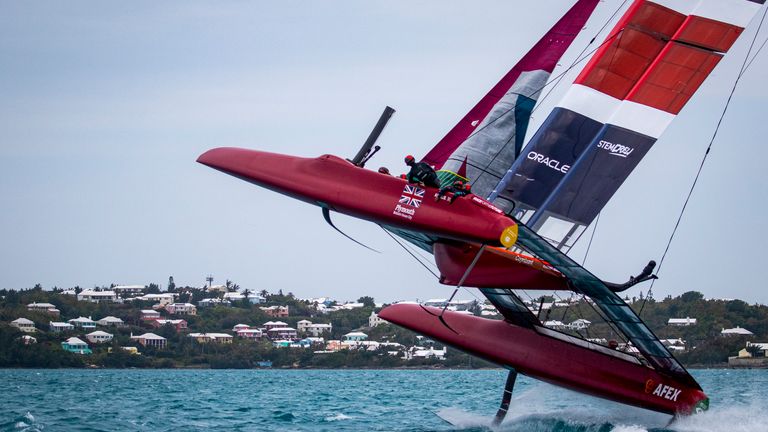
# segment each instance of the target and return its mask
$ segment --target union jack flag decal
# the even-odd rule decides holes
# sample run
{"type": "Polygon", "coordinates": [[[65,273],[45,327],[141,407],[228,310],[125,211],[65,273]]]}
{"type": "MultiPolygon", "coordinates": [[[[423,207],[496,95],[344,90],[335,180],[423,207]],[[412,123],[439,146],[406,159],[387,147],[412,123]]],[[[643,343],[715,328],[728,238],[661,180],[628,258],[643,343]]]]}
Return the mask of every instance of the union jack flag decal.
{"type": "Polygon", "coordinates": [[[402,195],[399,201],[400,204],[404,204],[415,208],[419,208],[424,197],[425,190],[411,185],[405,185],[402,195]]]}

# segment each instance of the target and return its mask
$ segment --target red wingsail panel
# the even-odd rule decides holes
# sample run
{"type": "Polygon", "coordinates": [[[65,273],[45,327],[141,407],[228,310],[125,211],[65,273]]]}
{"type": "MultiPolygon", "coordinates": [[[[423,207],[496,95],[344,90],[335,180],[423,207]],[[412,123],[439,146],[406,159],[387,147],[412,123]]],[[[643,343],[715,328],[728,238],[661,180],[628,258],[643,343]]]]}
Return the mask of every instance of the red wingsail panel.
{"type": "Polygon", "coordinates": [[[574,82],[593,89],[619,100],[631,101],[677,115],[683,107],[743,31],[737,19],[722,10],[733,6],[723,2],[713,6],[714,0],[705,0],[694,6],[691,11],[680,11],[664,6],[663,2],[637,1],[630,7],[608,37],[609,42],[600,48],[574,82]],[[697,16],[697,12],[710,14],[722,19],[730,19],[738,23],[724,22],[709,17],[697,16]]]}
{"type": "Polygon", "coordinates": [[[673,114],[678,114],[691,97],[722,58],[722,54],[699,48],[677,43],[669,43],[660,54],[644,76],[627,96],[627,100],[658,109],[673,114]]]}
{"type": "Polygon", "coordinates": [[[645,71],[665,46],[665,39],[669,41],[685,19],[684,15],[654,3],[638,1],[631,6],[607,38],[611,42],[601,46],[574,82],[594,89],[620,100],[624,99],[640,79],[645,71]]]}
{"type": "MultiPolygon", "coordinates": [[[[422,160],[436,167],[442,167],[448,158],[475,130],[478,125],[486,118],[493,108],[506,94],[519,78],[522,73],[530,71],[543,71],[551,73],[559,60],[583,27],[596,6],[599,0],[579,0],[499,82],[469,111],[422,160]]],[[[525,95],[531,97],[537,95],[525,95]]]]}

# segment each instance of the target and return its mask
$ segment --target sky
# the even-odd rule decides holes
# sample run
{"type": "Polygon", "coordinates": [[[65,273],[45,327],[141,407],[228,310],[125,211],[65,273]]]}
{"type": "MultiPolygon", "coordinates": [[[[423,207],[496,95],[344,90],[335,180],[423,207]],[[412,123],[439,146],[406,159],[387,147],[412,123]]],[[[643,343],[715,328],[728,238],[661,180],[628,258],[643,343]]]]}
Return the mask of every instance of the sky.
{"type": "MultiPolygon", "coordinates": [[[[172,275],[177,285],[201,286],[210,273],[218,284],[228,279],[247,289],[292,292],[300,297],[328,296],[346,301],[370,294],[379,302],[447,297],[453,288],[442,286],[375,225],[335,214],[338,228],[382,252],[372,253],[345,239],[324,223],[320,209],[254,186],[196,163],[198,155],[213,147],[234,146],[305,156],[354,156],[387,104],[397,110],[378,142],[383,148],[368,166],[387,166],[395,173],[404,172],[404,154],[424,155],[572,4],[561,0],[540,0],[535,2],[461,1],[207,2],[4,2],[0,8],[0,198],[0,288],[107,286],[111,284],[165,284],[172,275]]],[[[762,274],[768,182],[765,107],[767,58],[761,51],[742,78],[652,292],[657,299],[696,289],[709,298],[739,298],[751,303],[768,303],[768,291],[762,274]]],[[[602,212],[585,266],[603,279],[621,282],[661,256],[758,24],[753,23],[602,212]]],[[[554,74],[564,70],[623,2],[606,0],[599,7],[554,74]]],[[[572,70],[535,112],[529,137],[574,77],[572,70]]],[[[581,263],[589,238],[585,235],[570,254],[581,263]]],[[[757,37],[758,46],[768,35],[764,28],[757,37]]],[[[645,285],[627,292],[631,296],[649,288],[645,285]]]]}

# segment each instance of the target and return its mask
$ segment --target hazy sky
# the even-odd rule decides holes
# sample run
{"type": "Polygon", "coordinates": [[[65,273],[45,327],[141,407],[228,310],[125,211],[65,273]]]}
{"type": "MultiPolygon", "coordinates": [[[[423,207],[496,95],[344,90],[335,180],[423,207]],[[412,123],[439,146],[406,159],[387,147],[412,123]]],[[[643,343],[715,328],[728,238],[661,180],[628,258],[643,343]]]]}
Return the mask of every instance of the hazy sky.
{"type": "MultiPolygon", "coordinates": [[[[440,285],[375,225],[337,215],[337,226],[383,253],[376,254],[356,246],[324,224],[320,209],[259,188],[195,163],[196,156],[215,146],[236,146],[307,156],[330,153],[351,158],[367,136],[386,104],[398,110],[378,143],[384,147],[368,166],[386,165],[399,174],[404,154],[424,155],[573,3],[559,0],[529,2],[486,1],[206,2],[3,2],[0,8],[0,209],[0,288],[53,287],[165,283],[171,274],[178,284],[201,285],[209,272],[220,283],[229,278],[247,289],[288,290],[302,297],[327,296],[350,300],[368,294],[380,301],[448,296],[452,289],[440,285]]],[[[657,298],[697,289],[707,296],[768,303],[764,272],[768,176],[763,166],[768,155],[765,78],[768,61],[763,51],[742,79],[653,292],[657,298]]],[[[620,282],[640,270],[649,259],[659,259],[754,32],[755,21],[602,213],[586,266],[599,276],[620,282]]],[[[562,64],[567,65],[622,2],[604,1],[562,64]]],[[[563,90],[564,85],[534,113],[533,131],[563,90]]],[[[581,262],[586,236],[572,254],[581,262]]]]}

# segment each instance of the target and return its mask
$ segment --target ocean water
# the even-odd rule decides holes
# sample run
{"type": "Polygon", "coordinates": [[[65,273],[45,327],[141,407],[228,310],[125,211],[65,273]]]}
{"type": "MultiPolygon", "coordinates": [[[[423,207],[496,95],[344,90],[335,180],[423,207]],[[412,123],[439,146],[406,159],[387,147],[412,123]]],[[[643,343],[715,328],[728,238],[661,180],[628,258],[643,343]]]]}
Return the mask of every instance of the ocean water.
{"type": "Polygon", "coordinates": [[[400,431],[494,431],[623,432],[664,431],[743,432],[768,431],[768,370],[702,370],[693,372],[713,401],[708,412],[680,420],[667,427],[669,416],[585,396],[519,376],[509,414],[504,423],[494,428],[490,424],[498,405],[506,375],[503,370],[457,371],[433,370],[0,370],[0,431],[400,431]]]}

